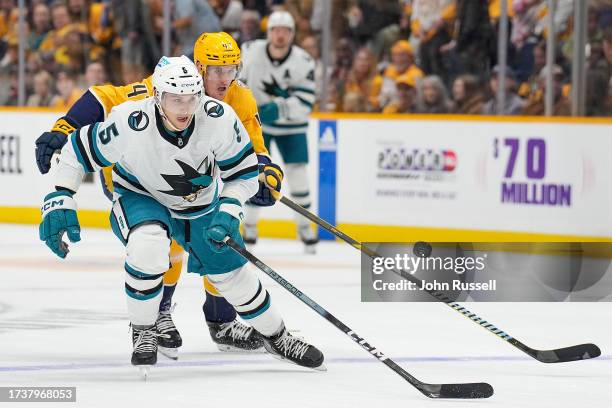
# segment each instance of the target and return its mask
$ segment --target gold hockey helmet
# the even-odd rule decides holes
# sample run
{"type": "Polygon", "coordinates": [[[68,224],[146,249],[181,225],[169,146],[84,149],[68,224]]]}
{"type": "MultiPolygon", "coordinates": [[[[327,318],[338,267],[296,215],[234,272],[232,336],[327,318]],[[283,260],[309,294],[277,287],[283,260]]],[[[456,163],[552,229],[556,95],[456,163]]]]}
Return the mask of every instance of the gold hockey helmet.
{"type": "Polygon", "coordinates": [[[202,68],[202,74],[204,74],[206,66],[211,65],[240,65],[241,57],[240,49],[232,36],[225,32],[216,32],[212,33],[203,33],[196,41],[194,45],[194,62],[199,63],[202,68]]]}

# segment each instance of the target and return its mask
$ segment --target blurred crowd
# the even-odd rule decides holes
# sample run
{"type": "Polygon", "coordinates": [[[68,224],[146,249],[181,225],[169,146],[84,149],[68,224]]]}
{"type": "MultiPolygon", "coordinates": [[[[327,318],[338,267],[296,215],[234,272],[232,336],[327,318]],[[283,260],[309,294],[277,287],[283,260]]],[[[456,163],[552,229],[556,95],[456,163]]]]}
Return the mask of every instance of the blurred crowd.
{"type": "MultiPolygon", "coordinates": [[[[191,54],[194,42],[201,32],[227,31],[240,43],[264,37],[267,17],[274,9],[284,8],[294,16],[296,23],[295,42],[309,52],[317,62],[318,110],[343,112],[496,114],[499,110],[506,115],[544,115],[545,71],[553,71],[554,115],[569,115],[573,45],[573,0],[556,0],[553,34],[547,30],[548,9],[546,0],[507,0],[509,20],[507,66],[505,73],[506,99],[501,107],[497,106],[496,93],[498,86],[497,47],[501,0],[171,0],[172,55],[191,54]],[[327,16],[331,20],[331,62],[325,70],[321,58],[321,33],[327,16]],[[549,34],[555,37],[555,65],[546,67],[546,45],[549,34]],[[328,2],[331,16],[324,15],[324,2],[328,2]],[[329,86],[323,89],[324,78],[329,86]]],[[[148,75],[161,55],[164,20],[164,0],[28,0],[24,15],[27,35],[26,56],[27,105],[67,109],[89,86],[107,83],[122,84],[140,80],[148,75]]],[[[588,0],[586,59],[586,115],[591,116],[612,116],[612,0],[588,0]]],[[[17,0],[0,0],[0,105],[17,105],[18,16],[17,0]]]]}

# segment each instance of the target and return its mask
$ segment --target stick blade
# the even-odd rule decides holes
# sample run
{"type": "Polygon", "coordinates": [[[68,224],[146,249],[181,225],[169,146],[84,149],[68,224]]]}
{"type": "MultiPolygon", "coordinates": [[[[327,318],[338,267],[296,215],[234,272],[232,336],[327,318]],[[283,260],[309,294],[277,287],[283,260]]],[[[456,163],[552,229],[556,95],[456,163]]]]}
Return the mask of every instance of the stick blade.
{"type": "Polygon", "coordinates": [[[418,389],[425,395],[430,398],[457,399],[477,399],[488,398],[492,396],[494,392],[493,387],[487,383],[462,383],[458,384],[424,384],[424,386],[418,389]]]}
{"type": "Polygon", "coordinates": [[[601,351],[597,345],[589,343],[587,344],[583,344],[552,350],[537,350],[534,356],[538,361],[545,363],[556,363],[576,361],[590,359],[598,357],[601,355],[601,351]]]}

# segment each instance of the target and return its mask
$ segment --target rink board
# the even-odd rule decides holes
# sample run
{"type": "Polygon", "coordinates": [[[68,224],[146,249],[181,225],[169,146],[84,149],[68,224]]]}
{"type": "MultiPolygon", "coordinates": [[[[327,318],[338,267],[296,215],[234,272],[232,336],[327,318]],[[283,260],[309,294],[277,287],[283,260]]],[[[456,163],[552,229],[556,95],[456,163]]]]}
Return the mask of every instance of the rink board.
{"type": "MultiPolygon", "coordinates": [[[[612,240],[611,186],[612,121],[601,119],[494,118],[490,117],[319,114],[311,117],[309,133],[310,173],[314,211],[319,211],[322,217],[362,240],[397,241],[420,239],[446,241],[612,240]]],[[[59,113],[37,109],[25,110],[1,109],[0,114],[0,175],[4,193],[0,197],[0,222],[38,223],[40,199],[52,188],[52,175],[40,176],[34,162],[34,142],[40,133],[50,128],[59,113]]],[[[79,214],[82,225],[103,227],[108,225],[107,214],[111,204],[102,194],[97,174],[78,191],[79,214]]],[[[290,237],[294,235],[293,214],[285,206],[277,205],[262,212],[261,236],[290,237]]]]}
{"type": "MultiPolygon", "coordinates": [[[[335,169],[322,166],[320,170],[321,180],[330,172],[335,173],[334,219],[349,232],[374,240],[408,240],[412,238],[444,240],[584,240],[612,238],[612,226],[610,178],[612,168],[609,159],[612,148],[612,121],[596,119],[560,119],[508,118],[412,115],[319,115],[311,123],[311,130],[319,139],[320,155],[334,154],[335,169]]],[[[320,199],[320,212],[329,212],[326,195],[320,199]]]]}

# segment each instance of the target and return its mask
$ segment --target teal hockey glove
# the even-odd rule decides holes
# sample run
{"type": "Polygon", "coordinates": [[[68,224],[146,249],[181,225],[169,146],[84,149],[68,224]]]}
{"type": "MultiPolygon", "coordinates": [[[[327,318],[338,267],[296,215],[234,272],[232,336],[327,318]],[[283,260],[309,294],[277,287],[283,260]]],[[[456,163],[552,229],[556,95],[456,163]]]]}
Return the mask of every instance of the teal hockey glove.
{"type": "Polygon", "coordinates": [[[230,248],[223,243],[226,236],[236,240],[240,234],[239,230],[240,220],[230,213],[237,209],[238,214],[242,214],[241,209],[241,205],[238,200],[231,198],[221,198],[219,209],[206,229],[204,233],[205,240],[214,252],[219,253],[225,252],[230,248]]]}
{"type": "Polygon", "coordinates": [[[63,234],[67,233],[68,239],[74,243],[80,241],[80,226],[78,220],[76,211],[77,207],[70,191],[62,190],[48,194],[45,198],[41,209],[42,215],[42,221],[39,227],[39,236],[54,253],[61,258],[65,258],[68,252],[68,245],[62,241],[63,234]]]}

